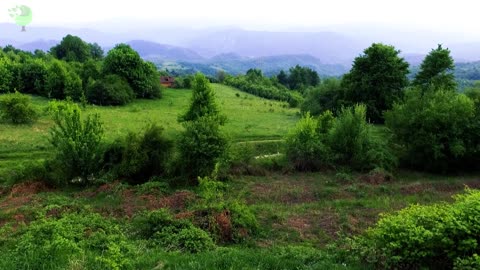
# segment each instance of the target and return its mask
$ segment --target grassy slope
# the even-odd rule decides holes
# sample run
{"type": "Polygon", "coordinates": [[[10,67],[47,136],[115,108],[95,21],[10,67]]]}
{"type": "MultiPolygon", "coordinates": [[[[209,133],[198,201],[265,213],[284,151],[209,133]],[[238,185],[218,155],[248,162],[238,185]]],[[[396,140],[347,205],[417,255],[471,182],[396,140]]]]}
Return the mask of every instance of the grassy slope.
{"type": "MultiPolygon", "coordinates": [[[[250,95],[227,86],[213,84],[221,110],[226,114],[228,121],[224,129],[234,141],[270,140],[281,139],[299,118],[297,109],[289,109],[285,103],[266,100],[250,95]]],[[[105,125],[106,136],[107,140],[113,140],[125,134],[129,131],[139,131],[151,121],[164,126],[167,135],[173,138],[183,129],[177,122],[177,116],[187,109],[191,95],[191,90],[168,89],[164,93],[164,97],[159,100],[138,100],[126,106],[118,107],[109,107],[87,106],[86,113],[99,113],[105,125]]],[[[0,124],[0,183],[2,176],[26,162],[47,157],[49,153],[48,132],[52,122],[47,115],[42,115],[38,122],[30,126],[15,126],[7,124],[0,124]]],[[[39,108],[47,106],[48,100],[43,98],[35,97],[34,102],[39,108]]]]}

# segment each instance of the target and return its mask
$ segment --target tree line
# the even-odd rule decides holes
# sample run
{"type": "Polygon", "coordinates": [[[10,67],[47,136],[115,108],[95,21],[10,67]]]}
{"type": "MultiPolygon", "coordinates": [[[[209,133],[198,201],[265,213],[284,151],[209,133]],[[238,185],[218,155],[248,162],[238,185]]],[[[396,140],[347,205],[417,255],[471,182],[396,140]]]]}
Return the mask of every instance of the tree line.
{"type": "Polygon", "coordinates": [[[38,50],[33,53],[19,50],[11,46],[7,46],[0,51],[0,93],[9,93],[17,91],[23,93],[44,96],[49,98],[62,99],[70,98],[75,101],[82,101],[100,105],[123,105],[137,98],[161,98],[161,90],[159,82],[159,73],[153,63],[142,60],[138,53],[126,44],[118,44],[104,56],[102,48],[96,43],[88,43],[75,36],[66,35],[59,44],[51,48],[48,53],[38,50]]]}

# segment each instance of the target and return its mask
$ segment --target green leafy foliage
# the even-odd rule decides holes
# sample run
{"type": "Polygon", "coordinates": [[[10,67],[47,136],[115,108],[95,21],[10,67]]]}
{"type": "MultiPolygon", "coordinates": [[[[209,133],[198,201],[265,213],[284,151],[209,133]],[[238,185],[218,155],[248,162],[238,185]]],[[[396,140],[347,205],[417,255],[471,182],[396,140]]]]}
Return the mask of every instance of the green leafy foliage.
{"type": "Polygon", "coordinates": [[[2,244],[0,248],[3,255],[0,264],[0,268],[5,269],[70,269],[74,268],[87,269],[131,269],[132,247],[118,225],[110,219],[106,219],[97,214],[83,212],[66,214],[58,218],[47,218],[43,217],[34,221],[27,226],[22,226],[16,230],[2,230],[2,244]]]}
{"type": "Polygon", "coordinates": [[[459,269],[475,269],[467,267],[478,267],[478,236],[480,232],[480,192],[468,189],[465,194],[455,196],[455,202],[451,204],[444,203],[426,206],[413,205],[396,213],[383,216],[374,227],[370,229],[362,236],[355,239],[353,248],[366,262],[379,268],[414,269],[430,268],[439,269],[451,269],[455,266],[459,269]]]}
{"type": "Polygon", "coordinates": [[[128,44],[118,44],[111,50],[108,53],[104,60],[103,67],[103,74],[114,74],[125,78],[132,88],[138,98],[161,98],[161,91],[158,73],[154,64],[148,62],[144,62],[136,51],[134,51],[128,44]]]}
{"type": "Polygon", "coordinates": [[[215,100],[215,95],[213,90],[207,78],[203,74],[197,73],[193,79],[193,90],[192,97],[190,102],[190,106],[185,114],[179,117],[180,122],[190,121],[194,121],[200,118],[205,117],[215,117],[219,118],[220,124],[224,122],[224,116],[221,116],[218,106],[215,100]]]}
{"type": "Polygon", "coordinates": [[[202,228],[208,231],[216,237],[217,241],[224,242],[241,242],[258,231],[259,224],[255,215],[250,207],[240,200],[226,198],[225,192],[228,185],[213,178],[207,177],[199,178],[198,194],[202,199],[196,207],[198,215],[195,221],[202,228]]]}
{"type": "Polygon", "coordinates": [[[346,166],[356,170],[364,171],[379,168],[390,170],[396,166],[396,159],[384,138],[376,136],[372,131],[372,125],[368,124],[366,120],[366,107],[363,105],[357,105],[351,108],[343,108],[336,119],[330,111],[323,113],[317,121],[308,114],[301,119],[296,128],[291,131],[286,140],[287,150],[287,156],[290,161],[297,169],[304,170],[318,169],[324,167],[346,166]]]}
{"type": "Polygon", "coordinates": [[[176,250],[186,252],[196,253],[214,249],[215,245],[208,233],[194,226],[190,221],[174,219],[165,209],[148,212],[144,212],[136,216],[133,221],[135,233],[141,238],[150,240],[150,245],[157,245],[166,250],[176,250]]]}
{"type": "Polygon", "coordinates": [[[383,169],[390,170],[394,168],[396,164],[396,158],[393,154],[383,138],[375,136],[372,130],[373,126],[367,123],[366,116],[366,106],[362,105],[357,105],[352,108],[347,108],[343,109],[329,131],[328,136],[328,144],[335,165],[339,165],[348,166],[354,169],[363,171],[373,169],[378,167],[383,169]]]}
{"type": "Polygon", "coordinates": [[[450,55],[450,51],[447,49],[443,49],[441,45],[438,45],[437,49],[433,49],[425,58],[420,67],[420,69],[414,80],[412,84],[425,90],[430,88],[437,89],[450,90],[455,91],[457,84],[456,86],[455,78],[453,72],[455,67],[453,58],[450,55]]]}
{"type": "Polygon", "coordinates": [[[447,90],[428,91],[424,94],[422,89],[412,89],[407,92],[404,102],[395,104],[391,112],[386,113],[386,124],[393,132],[396,140],[404,150],[402,155],[404,164],[415,168],[437,172],[453,171],[463,169],[474,169],[478,160],[480,148],[478,135],[479,125],[478,118],[473,101],[463,95],[447,90]]]}
{"type": "Polygon", "coordinates": [[[204,116],[194,121],[184,122],[183,125],[185,130],[181,135],[178,141],[178,149],[180,153],[179,160],[179,165],[183,174],[187,176],[190,184],[195,184],[198,176],[202,177],[211,175],[217,163],[224,154],[227,148],[228,141],[226,137],[220,129],[218,118],[209,116],[204,116]]]}
{"type": "Polygon", "coordinates": [[[132,184],[141,184],[146,182],[154,176],[162,176],[167,173],[168,163],[172,156],[173,148],[173,142],[163,136],[163,128],[153,124],[145,128],[143,134],[129,133],[123,140],[118,140],[108,147],[104,154],[103,161],[104,170],[109,171],[118,177],[125,179],[132,184]]]}
{"type": "Polygon", "coordinates": [[[306,91],[305,99],[301,106],[301,111],[305,113],[306,112],[310,112],[311,115],[316,116],[321,114],[326,111],[330,111],[334,113],[339,112],[341,107],[345,103],[343,99],[345,94],[341,84],[340,80],[334,78],[330,78],[322,81],[322,82],[318,87],[310,88],[306,91]]]}
{"type": "MultiPolygon", "coordinates": [[[[305,89],[309,87],[315,87],[320,83],[320,79],[318,73],[310,68],[306,67],[302,67],[298,65],[289,69],[289,74],[287,80],[288,84],[283,84],[293,90],[297,90],[302,93],[304,93],[305,89]]],[[[282,76],[278,79],[284,81],[285,78],[281,78],[284,76],[282,76]]]]}
{"type": "Polygon", "coordinates": [[[31,123],[36,121],[38,117],[38,113],[34,106],[31,102],[30,96],[24,95],[18,92],[11,94],[5,94],[0,97],[0,118],[4,121],[10,122],[14,124],[24,124],[31,123]]]}
{"type": "Polygon", "coordinates": [[[343,77],[343,85],[346,90],[345,100],[351,104],[362,103],[367,106],[367,115],[368,119],[374,122],[379,123],[383,122],[383,111],[391,109],[395,101],[402,97],[402,89],[407,86],[408,82],[407,74],[410,73],[408,69],[409,65],[404,59],[399,56],[400,51],[396,50],[393,46],[386,45],[379,43],[374,43],[368,48],[364,50],[364,54],[355,59],[351,70],[343,77]]]}
{"type": "Polygon", "coordinates": [[[87,116],[86,119],[82,120],[81,111],[77,104],[69,102],[50,102],[50,109],[55,124],[52,128],[50,134],[50,143],[54,146],[56,153],[56,161],[61,164],[61,169],[64,173],[64,179],[57,179],[57,184],[68,184],[75,177],[80,177],[73,182],[78,182],[84,184],[92,180],[94,175],[99,171],[99,162],[101,158],[101,144],[104,132],[102,124],[97,114],[87,116]]]}
{"type": "MultiPolygon", "coordinates": [[[[295,128],[290,131],[286,138],[286,143],[287,147],[286,152],[288,158],[295,168],[299,170],[312,170],[319,169],[327,163],[329,159],[329,150],[325,144],[325,134],[321,134],[319,131],[319,122],[307,113],[297,124],[295,128]]],[[[322,117],[326,119],[330,118],[329,122],[334,120],[331,112],[327,111],[322,117]]]]}
{"type": "Polygon", "coordinates": [[[14,78],[15,74],[13,68],[13,64],[11,60],[9,58],[5,57],[0,57],[0,74],[2,74],[2,76],[0,76],[0,93],[7,93],[12,91],[13,90],[13,86],[14,78]]]}
{"type": "Polygon", "coordinates": [[[83,91],[82,82],[80,78],[69,65],[63,62],[56,60],[50,64],[48,68],[48,72],[45,83],[45,96],[52,98],[59,99],[65,99],[67,96],[77,101],[78,101],[82,95],[83,91]]]}
{"type": "Polygon", "coordinates": [[[100,105],[124,105],[130,102],[135,98],[135,94],[129,84],[121,77],[117,75],[106,75],[105,77],[98,80],[90,84],[87,88],[87,98],[90,103],[100,105]]]}
{"type": "Polygon", "coordinates": [[[56,58],[61,60],[70,61],[84,62],[88,60],[91,56],[90,46],[80,38],[76,36],[66,35],[59,44],[55,46],[50,49],[50,53],[56,58]]]}
{"type": "Polygon", "coordinates": [[[19,75],[19,80],[21,83],[18,90],[19,92],[40,95],[45,95],[45,85],[48,74],[47,66],[45,61],[41,59],[34,59],[28,61],[20,66],[19,75]]]}

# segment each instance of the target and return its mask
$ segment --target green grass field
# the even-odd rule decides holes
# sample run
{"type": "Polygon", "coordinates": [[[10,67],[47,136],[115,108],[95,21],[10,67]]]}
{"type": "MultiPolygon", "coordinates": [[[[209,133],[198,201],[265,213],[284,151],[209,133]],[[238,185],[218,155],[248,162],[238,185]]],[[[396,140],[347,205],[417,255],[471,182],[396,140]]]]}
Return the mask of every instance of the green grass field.
{"type": "MultiPolygon", "coordinates": [[[[228,117],[224,130],[229,137],[235,142],[274,140],[282,139],[287,132],[289,128],[293,127],[299,118],[298,109],[288,108],[288,104],[259,98],[224,85],[213,84],[221,111],[228,117]]],[[[191,96],[191,90],[168,89],[164,91],[163,98],[158,100],[137,100],[128,105],[120,107],[109,107],[87,106],[85,113],[99,113],[104,124],[106,140],[111,141],[131,131],[137,132],[151,122],[157,123],[165,128],[165,133],[173,139],[183,128],[177,121],[178,116],[187,109],[191,96]]],[[[48,132],[53,123],[48,115],[43,114],[37,123],[32,125],[16,126],[8,124],[0,124],[0,183],[3,176],[27,162],[42,159],[49,156],[50,146],[48,139],[48,132]]],[[[33,100],[36,106],[41,110],[47,106],[49,100],[34,96],[33,100]]]]}

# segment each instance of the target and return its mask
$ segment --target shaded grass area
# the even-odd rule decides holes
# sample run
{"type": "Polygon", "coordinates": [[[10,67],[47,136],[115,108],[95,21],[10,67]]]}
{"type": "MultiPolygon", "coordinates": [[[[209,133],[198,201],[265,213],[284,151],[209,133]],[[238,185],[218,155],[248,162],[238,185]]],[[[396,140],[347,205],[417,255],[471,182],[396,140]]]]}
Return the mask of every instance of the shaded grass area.
{"type": "MultiPolygon", "coordinates": [[[[298,109],[291,109],[284,103],[262,99],[227,86],[217,84],[213,84],[219,106],[228,119],[224,129],[227,135],[235,142],[261,141],[268,140],[281,140],[288,130],[299,120],[298,109]]],[[[109,107],[87,106],[84,114],[99,113],[104,124],[106,140],[111,141],[126,134],[130,131],[138,132],[149,123],[153,122],[165,127],[165,134],[171,138],[175,138],[183,129],[177,121],[178,116],[186,110],[191,98],[191,90],[173,89],[166,89],[162,99],[157,100],[137,100],[130,104],[120,107],[109,107]]],[[[0,183],[6,175],[13,173],[27,163],[41,160],[47,158],[51,153],[51,147],[48,141],[48,132],[53,123],[51,119],[43,110],[48,105],[48,99],[40,97],[33,97],[33,102],[41,112],[40,120],[32,125],[17,126],[5,123],[0,123],[0,183]]]]}
{"type": "MultiPolygon", "coordinates": [[[[228,182],[227,197],[245,201],[253,210],[260,224],[258,233],[250,236],[246,242],[242,244],[224,246],[215,250],[198,254],[170,253],[157,248],[153,248],[133,239],[129,240],[138,252],[132,260],[135,269],[327,269],[361,269],[361,267],[340,261],[326,247],[346,237],[360,234],[379,219],[379,214],[392,212],[411,204],[430,204],[442,201],[451,201],[451,196],[463,191],[465,187],[480,188],[480,179],[479,175],[440,176],[404,171],[400,171],[391,181],[371,181],[364,175],[355,174],[317,173],[298,173],[286,174],[272,173],[264,177],[250,176],[236,177],[228,182]]],[[[73,212],[85,208],[109,218],[113,218],[125,231],[129,228],[132,216],[142,211],[167,208],[177,217],[187,216],[194,208],[198,199],[194,189],[182,190],[171,190],[160,185],[154,186],[130,186],[118,182],[81,190],[56,190],[48,187],[41,183],[23,183],[8,189],[0,190],[0,225],[27,226],[42,215],[55,219],[66,212],[73,212]]]]}

